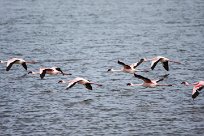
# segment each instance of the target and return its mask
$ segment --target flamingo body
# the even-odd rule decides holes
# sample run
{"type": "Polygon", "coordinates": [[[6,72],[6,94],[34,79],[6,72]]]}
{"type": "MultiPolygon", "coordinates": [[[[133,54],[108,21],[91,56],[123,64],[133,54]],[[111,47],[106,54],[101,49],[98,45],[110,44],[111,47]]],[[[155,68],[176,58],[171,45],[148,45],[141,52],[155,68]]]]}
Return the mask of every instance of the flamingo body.
{"type": "Polygon", "coordinates": [[[1,61],[1,63],[6,63],[6,71],[9,71],[14,64],[18,64],[22,65],[25,70],[27,70],[27,68],[26,61],[24,59],[18,58],[12,58],[6,61],[1,61]]]}
{"type": "Polygon", "coordinates": [[[68,86],[66,88],[67,90],[71,88],[77,83],[85,86],[85,88],[89,89],[87,90],[92,90],[92,88],[91,84],[96,84],[94,85],[102,86],[102,85],[97,83],[91,82],[88,80],[80,77],[76,77],[76,78],[67,82],[63,80],[61,80],[57,83],[68,83],[68,86]]]}
{"type": "Polygon", "coordinates": [[[70,74],[66,74],[60,69],[62,68],[56,67],[52,67],[50,68],[41,68],[40,67],[39,72],[35,72],[31,71],[27,74],[40,74],[40,78],[43,79],[44,78],[46,74],[53,75],[61,74],[64,75],[72,75],[70,74]]]}
{"type": "Polygon", "coordinates": [[[169,62],[177,63],[178,64],[182,64],[180,62],[171,60],[165,57],[161,56],[156,56],[158,57],[155,57],[151,59],[144,59],[144,61],[151,61],[151,69],[154,70],[154,69],[159,62],[163,63],[162,64],[162,65],[166,71],[169,71],[169,62]]]}
{"type": "Polygon", "coordinates": [[[164,77],[158,80],[151,80],[148,78],[144,77],[140,75],[138,75],[134,73],[134,75],[135,77],[144,81],[142,84],[137,84],[129,83],[126,85],[131,86],[142,86],[146,87],[153,88],[157,86],[173,86],[170,84],[158,84],[159,82],[165,80],[163,79],[167,78],[168,74],[163,76],[164,77]]]}
{"type": "MultiPolygon", "coordinates": [[[[126,64],[123,62],[119,60],[118,59],[118,64],[119,64],[123,66],[121,69],[117,70],[112,69],[108,69],[108,71],[113,71],[111,72],[118,71],[122,71],[123,72],[132,74],[138,71],[139,71],[141,70],[136,69],[143,61],[144,63],[144,59],[141,59],[139,62],[131,64],[130,65],[126,64]]],[[[149,71],[140,71],[142,72],[147,72],[149,71]]]]}
{"type": "Polygon", "coordinates": [[[204,81],[200,81],[192,84],[187,83],[189,82],[184,82],[180,83],[183,84],[187,86],[193,86],[192,93],[192,98],[195,99],[200,93],[200,92],[204,87],[204,81]]]}

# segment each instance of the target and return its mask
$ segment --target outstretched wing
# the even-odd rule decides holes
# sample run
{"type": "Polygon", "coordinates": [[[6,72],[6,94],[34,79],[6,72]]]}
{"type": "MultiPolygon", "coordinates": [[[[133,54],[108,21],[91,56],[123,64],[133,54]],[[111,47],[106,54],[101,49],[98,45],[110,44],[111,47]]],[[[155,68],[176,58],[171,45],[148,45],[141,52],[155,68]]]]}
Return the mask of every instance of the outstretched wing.
{"type": "Polygon", "coordinates": [[[131,65],[133,65],[133,68],[135,68],[139,66],[140,64],[144,62],[144,59],[140,59],[140,61],[131,65]]]}
{"type": "Polygon", "coordinates": [[[161,58],[157,59],[156,59],[152,61],[151,65],[151,69],[154,70],[155,67],[161,59],[161,58]]]}
{"type": "Polygon", "coordinates": [[[92,87],[90,83],[86,83],[85,86],[87,89],[92,90],[92,87]]]}
{"type": "Polygon", "coordinates": [[[70,82],[66,88],[66,90],[67,90],[73,87],[77,82],[70,82]]]}
{"type": "Polygon", "coordinates": [[[121,60],[118,60],[118,64],[125,66],[126,64],[125,63],[120,61],[121,60]]]}
{"type": "Polygon", "coordinates": [[[156,81],[157,83],[164,80],[164,79],[168,77],[169,74],[164,75],[163,77],[156,81]]]}
{"type": "Polygon", "coordinates": [[[193,90],[192,94],[192,98],[195,99],[199,94],[198,90],[193,90]]]}
{"type": "Polygon", "coordinates": [[[168,61],[164,61],[166,62],[162,62],[163,68],[164,66],[165,70],[169,71],[169,68],[168,61]]]}
{"type": "Polygon", "coordinates": [[[134,76],[137,78],[142,80],[147,83],[151,83],[151,80],[147,78],[140,75],[138,75],[134,73],[134,76]]]}
{"type": "Polygon", "coordinates": [[[27,69],[27,67],[26,62],[23,62],[22,65],[23,66],[26,71],[27,69]]]}
{"type": "Polygon", "coordinates": [[[17,62],[18,61],[20,60],[14,60],[12,61],[8,61],[7,64],[6,71],[9,71],[13,64],[17,62]]]}
{"type": "Polygon", "coordinates": [[[128,65],[118,60],[118,64],[122,65],[123,66],[127,69],[131,69],[132,68],[128,65]]]}
{"type": "Polygon", "coordinates": [[[62,73],[62,75],[64,75],[63,70],[62,72],[61,68],[57,68],[59,67],[55,68],[56,70],[62,73]]]}
{"type": "Polygon", "coordinates": [[[199,91],[201,91],[204,87],[204,86],[196,86],[193,88],[192,95],[193,100],[194,99],[199,95],[199,91]]]}
{"type": "Polygon", "coordinates": [[[46,69],[42,70],[42,73],[40,73],[40,76],[42,80],[44,78],[46,73],[46,69]]]}

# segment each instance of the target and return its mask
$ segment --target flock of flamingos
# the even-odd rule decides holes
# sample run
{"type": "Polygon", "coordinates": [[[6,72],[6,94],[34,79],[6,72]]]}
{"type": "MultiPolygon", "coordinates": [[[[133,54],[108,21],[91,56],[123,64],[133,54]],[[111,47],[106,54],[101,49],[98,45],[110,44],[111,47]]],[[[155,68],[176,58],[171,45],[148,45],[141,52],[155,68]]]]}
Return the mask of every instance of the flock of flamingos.
{"type": "MultiPolygon", "coordinates": [[[[159,62],[160,62],[166,71],[169,71],[169,62],[180,64],[182,63],[175,61],[174,61],[162,56],[158,56],[150,59],[143,58],[142,60],[141,58],[139,62],[129,65],[124,63],[119,60],[118,59],[118,64],[122,65],[123,66],[121,69],[117,70],[110,68],[112,69],[108,69],[108,72],[121,71],[127,73],[134,74],[135,77],[144,81],[142,82],[144,83],[138,84],[129,83],[126,85],[131,86],[141,86],[153,88],[153,87],[162,86],[173,86],[170,84],[160,84],[159,82],[164,80],[164,79],[168,77],[168,74],[165,75],[161,78],[157,80],[152,80],[146,77],[136,74],[136,72],[148,72],[148,70],[143,70],[136,68],[144,62],[151,61],[151,70],[155,70],[154,69],[159,62]]],[[[69,89],[75,85],[76,83],[84,85],[87,89],[92,90],[92,84],[99,86],[103,86],[102,85],[88,80],[81,77],[77,77],[72,80],[68,81],[61,80],[57,83],[64,83],[69,85],[65,88],[68,89],[69,89]]],[[[58,67],[52,67],[50,68],[40,68],[38,72],[29,71],[28,74],[39,74],[41,79],[43,79],[44,78],[46,74],[53,75],[61,74],[64,75],[72,75],[69,73],[65,73],[58,67]]],[[[0,61],[1,64],[6,63],[6,71],[9,71],[14,64],[18,64],[22,65],[25,70],[27,71],[27,65],[28,63],[33,64],[37,62],[33,61],[25,61],[24,59],[20,58],[12,58],[6,61],[0,61]]],[[[188,86],[193,86],[192,94],[192,98],[194,99],[198,96],[200,91],[204,88],[204,81],[201,81],[194,83],[191,84],[185,81],[185,82],[180,83],[188,86]]]]}

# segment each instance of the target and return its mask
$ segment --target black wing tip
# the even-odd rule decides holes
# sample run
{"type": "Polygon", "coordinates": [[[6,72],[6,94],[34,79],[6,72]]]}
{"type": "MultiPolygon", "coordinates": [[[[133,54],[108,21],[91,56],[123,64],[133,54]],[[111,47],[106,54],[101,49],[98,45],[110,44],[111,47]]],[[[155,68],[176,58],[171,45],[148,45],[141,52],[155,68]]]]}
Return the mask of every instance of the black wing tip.
{"type": "Polygon", "coordinates": [[[122,61],[118,60],[118,62],[119,64],[124,63],[122,61]]]}
{"type": "Polygon", "coordinates": [[[154,67],[151,67],[151,70],[154,70],[154,67]]]}
{"type": "Polygon", "coordinates": [[[165,67],[166,72],[167,71],[169,71],[169,68],[166,69],[165,67]]]}
{"type": "Polygon", "coordinates": [[[139,60],[143,62],[143,61],[146,59],[142,58],[139,60]]]}
{"type": "Polygon", "coordinates": [[[144,78],[144,77],[135,73],[134,72],[134,76],[137,78],[144,78]]]}
{"type": "Polygon", "coordinates": [[[118,64],[120,64],[124,65],[126,64],[122,61],[118,60],[118,64]]]}
{"type": "Polygon", "coordinates": [[[23,63],[22,64],[23,68],[27,71],[27,66],[25,62],[23,63]]]}
{"type": "Polygon", "coordinates": [[[42,80],[45,76],[41,74],[40,73],[40,77],[42,80]]]}
{"type": "Polygon", "coordinates": [[[197,90],[192,96],[193,100],[194,99],[199,95],[199,92],[197,90]]]}
{"type": "Polygon", "coordinates": [[[92,87],[90,83],[86,83],[88,84],[85,84],[85,86],[88,90],[92,90],[92,87]]]}
{"type": "Polygon", "coordinates": [[[6,67],[6,71],[9,71],[11,68],[13,64],[12,62],[11,64],[10,64],[6,67]]]}

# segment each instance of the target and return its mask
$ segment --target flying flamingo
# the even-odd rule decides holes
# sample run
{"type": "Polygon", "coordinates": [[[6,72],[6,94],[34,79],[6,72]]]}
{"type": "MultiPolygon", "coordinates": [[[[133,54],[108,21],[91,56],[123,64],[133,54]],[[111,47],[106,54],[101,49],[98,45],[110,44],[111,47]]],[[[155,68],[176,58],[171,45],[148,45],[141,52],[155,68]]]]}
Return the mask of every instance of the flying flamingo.
{"type": "Polygon", "coordinates": [[[142,84],[139,84],[127,83],[128,86],[142,86],[146,87],[153,88],[157,86],[172,86],[172,84],[158,84],[159,82],[164,80],[164,79],[168,77],[169,74],[164,75],[161,79],[155,80],[151,80],[147,78],[140,75],[138,75],[134,73],[134,75],[135,77],[144,81],[142,84]]]}
{"type": "Polygon", "coordinates": [[[192,98],[194,99],[199,95],[199,91],[201,91],[204,87],[204,81],[201,81],[191,84],[187,82],[183,82],[180,84],[183,84],[187,86],[193,86],[192,94],[192,98]]]}
{"type": "Polygon", "coordinates": [[[12,58],[6,61],[2,61],[1,59],[0,63],[3,63],[1,64],[6,63],[7,63],[6,70],[7,71],[9,71],[13,65],[14,64],[18,64],[22,65],[25,70],[27,70],[27,64],[26,66],[27,63],[34,64],[37,62],[33,61],[25,61],[24,59],[20,58],[12,58]]]}
{"type": "Polygon", "coordinates": [[[40,78],[43,79],[44,78],[46,74],[53,75],[61,74],[64,75],[72,75],[68,73],[68,74],[63,72],[61,69],[62,68],[56,67],[52,67],[50,68],[41,68],[40,67],[39,72],[37,72],[29,71],[28,74],[40,74],[40,78]]]}
{"type": "Polygon", "coordinates": [[[169,71],[169,66],[168,62],[174,62],[172,63],[182,64],[180,62],[171,60],[165,57],[161,56],[158,56],[150,59],[146,59],[144,58],[145,63],[147,61],[151,61],[151,69],[154,70],[155,66],[159,63],[157,62],[161,62],[165,70],[169,71]]]}
{"type": "Polygon", "coordinates": [[[116,70],[111,68],[112,69],[108,69],[108,72],[113,71],[111,72],[121,71],[127,73],[131,73],[132,74],[136,72],[149,72],[147,70],[143,70],[135,69],[145,60],[143,59],[142,59],[138,62],[130,65],[123,63],[125,62],[120,62],[122,61],[118,60],[118,64],[122,65],[123,67],[120,69],[116,70]]]}
{"type": "Polygon", "coordinates": [[[75,79],[68,81],[61,80],[57,83],[68,83],[68,86],[66,88],[67,90],[74,86],[76,83],[84,85],[88,90],[92,90],[92,88],[91,84],[94,84],[98,86],[102,86],[102,85],[97,83],[91,82],[88,80],[80,77],[76,77],[75,79]]]}

